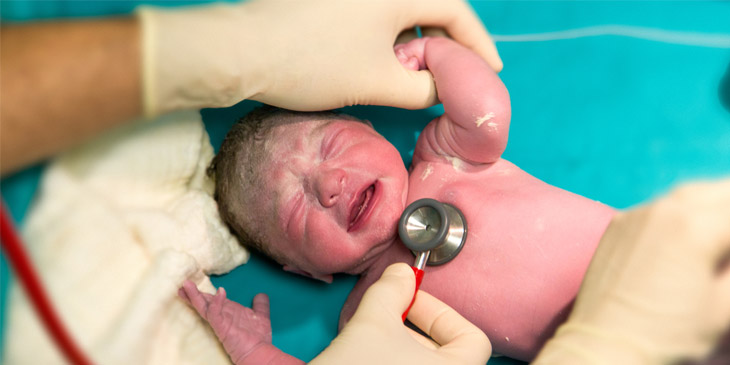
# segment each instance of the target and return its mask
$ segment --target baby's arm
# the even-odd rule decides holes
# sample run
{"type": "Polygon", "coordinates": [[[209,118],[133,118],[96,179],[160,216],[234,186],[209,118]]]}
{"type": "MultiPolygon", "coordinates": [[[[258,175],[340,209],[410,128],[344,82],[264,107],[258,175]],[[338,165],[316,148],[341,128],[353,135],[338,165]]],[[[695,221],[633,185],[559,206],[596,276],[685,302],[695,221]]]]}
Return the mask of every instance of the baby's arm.
{"type": "Polygon", "coordinates": [[[252,308],[248,308],[226,298],[225,290],[221,287],[215,295],[200,292],[192,281],[185,281],[179,292],[180,297],[193,306],[200,316],[208,322],[223,345],[225,350],[231,359],[236,365],[249,364],[304,364],[304,362],[285,353],[272,345],[272,334],[269,316],[269,303],[267,295],[259,294],[254,298],[252,308]]]}
{"type": "Polygon", "coordinates": [[[453,41],[445,38],[420,38],[395,48],[396,54],[406,68],[427,68],[434,76],[439,99],[443,104],[446,113],[432,122],[424,129],[418,142],[414,159],[428,159],[437,156],[453,156],[476,165],[495,162],[506,148],[511,113],[509,95],[503,83],[486,62],[473,52],[453,41]]]}

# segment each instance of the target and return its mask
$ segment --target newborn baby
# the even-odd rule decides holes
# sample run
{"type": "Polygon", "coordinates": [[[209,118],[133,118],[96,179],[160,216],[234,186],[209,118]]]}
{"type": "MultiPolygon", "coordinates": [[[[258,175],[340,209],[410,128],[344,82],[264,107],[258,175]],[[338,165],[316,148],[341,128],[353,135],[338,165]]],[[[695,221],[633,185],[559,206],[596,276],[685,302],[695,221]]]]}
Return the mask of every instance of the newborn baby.
{"type": "MultiPolygon", "coordinates": [[[[613,208],[546,184],[499,157],[506,147],[511,110],[508,93],[500,79],[480,57],[454,42],[443,38],[422,38],[395,47],[397,57],[407,69],[428,69],[432,73],[446,113],[430,122],[419,135],[411,168],[407,171],[397,150],[368,124],[348,116],[326,113],[299,113],[273,109],[257,110],[231,129],[211,167],[217,180],[217,198],[221,214],[244,243],[266,253],[288,270],[328,282],[338,272],[362,275],[341,312],[341,326],[351,317],[365,289],[375,281],[389,264],[396,262],[413,263],[414,256],[399,242],[396,226],[400,215],[410,202],[428,197],[453,205],[463,212],[470,230],[460,255],[445,265],[427,268],[421,288],[447,303],[489,335],[495,353],[530,361],[567,315],[596,246],[614,213],[613,208]]],[[[261,359],[262,351],[272,351],[270,331],[254,340],[249,332],[245,341],[239,340],[246,329],[242,317],[257,326],[268,325],[268,316],[255,315],[250,309],[199,291],[189,283],[180,291],[204,317],[214,301],[229,316],[241,317],[233,321],[209,320],[234,360],[261,359]]]]}

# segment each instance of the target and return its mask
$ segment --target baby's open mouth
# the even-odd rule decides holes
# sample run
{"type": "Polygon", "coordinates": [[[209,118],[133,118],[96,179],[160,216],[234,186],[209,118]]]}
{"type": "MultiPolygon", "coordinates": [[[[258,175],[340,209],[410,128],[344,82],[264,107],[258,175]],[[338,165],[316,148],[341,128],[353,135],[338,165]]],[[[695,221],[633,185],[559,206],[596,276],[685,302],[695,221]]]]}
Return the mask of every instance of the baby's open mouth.
{"type": "Polygon", "coordinates": [[[367,213],[372,209],[372,204],[371,204],[375,189],[375,184],[372,184],[361,193],[357,201],[354,205],[350,213],[349,218],[348,232],[353,231],[360,227],[365,219],[368,215],[367,213]]]}

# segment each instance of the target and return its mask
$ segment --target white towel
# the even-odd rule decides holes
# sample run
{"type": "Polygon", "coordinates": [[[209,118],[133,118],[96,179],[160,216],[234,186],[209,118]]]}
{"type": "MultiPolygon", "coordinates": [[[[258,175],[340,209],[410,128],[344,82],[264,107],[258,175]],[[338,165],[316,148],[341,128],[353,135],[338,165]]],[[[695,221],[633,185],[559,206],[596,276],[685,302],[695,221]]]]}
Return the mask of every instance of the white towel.
{"type": "MultiPolygon", "coordinates": [[[[36,201],[27,219],[23,233],[29,251],[57,310],[74,338],[97,364],[230,364],[229,359],[206,323],[176,295],[183,279],[191,278],[202,291],[213,293],[214,289],[207,275],[224,273],[247,261],[248,255],[222,222],[212,197],[213,183],[204,172],[214,153],[199,114],[195,111],[169,115],[154,123],[140,123],[112,133],[60,156],[46,169],[36,201]]],[[[5,358],[5,364],[64,364],[63,360],[38,320],[21,289],[14,283],[10,293],[5,358]]]]}

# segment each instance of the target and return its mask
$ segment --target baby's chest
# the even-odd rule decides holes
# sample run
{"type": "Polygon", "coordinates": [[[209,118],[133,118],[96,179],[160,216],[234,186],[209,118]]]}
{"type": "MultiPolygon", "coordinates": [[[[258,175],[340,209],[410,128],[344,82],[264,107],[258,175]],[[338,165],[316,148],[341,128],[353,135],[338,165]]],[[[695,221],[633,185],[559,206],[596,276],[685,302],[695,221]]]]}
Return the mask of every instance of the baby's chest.
{"type": "Polygon", "coordinates": [[[456,161],[451,163],[421,162],[413,167],[409,177],[408,204],[423,198],[429,198],[453,205],[460,209],[464,214],[475,215],[483,214],[483,207],[487,204],[493,204],[501,200],[509,199],[502,187],[505,183],[493,170],[484,170],[480,171],[470,170],[463,166],[464,162],[456,161]]]}
{"type": "Polygon", "coordinates": [[[482,209],[483,205],[489,200],[489,189],[484,186],[485,182],[481,174],[468,173],[458,170],[447,164],[437,163],[421,163],[413,168],[410,177],[407,203],[409,204],[423,198],[429,198],[453,205],[460,210],[469,222],[467,223],[475,229],[480,230],[483,224],[477,221],[486,216],[487,212],[482,209]]]}
{"type": "Polygon", "coordinates": [[[479,178],[473,174],[468,174],[448,164],[440,163],[423,162],[414,166],[410,174],[409,181],[409,192],[408,201],[409,203],[422,198],[430,198],[450,203],[461,202],[465,196],[473,195],[479,188],[479,178]]]}
{"type": "Polygon", "coordinates": [[[469,169],[461,166],[457,163],[420,162],[412,168],[409,179],[408,204],[423,198],[429,198],[453,205],[461,211],[467,222],[471,242],[478,241],[485,237],[493,236],[495,231],[502,231],[523,221],[515,218],[528,218],[534,213],[531,206],[535,199],[535,188],[540,189],[544,185],[507,161],[501,160],[486,169],[469,169]]]}

